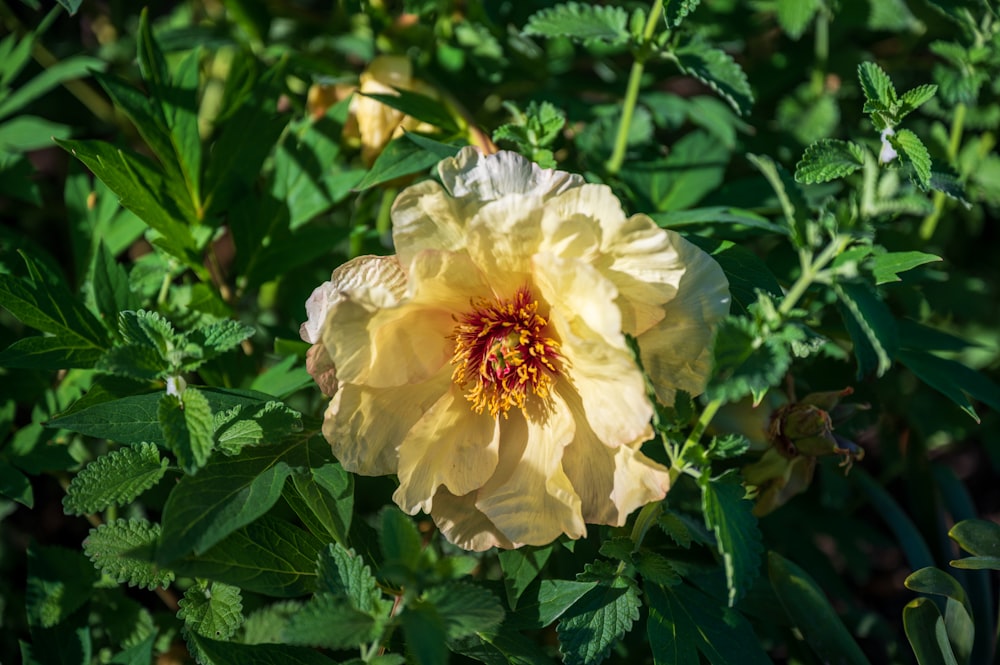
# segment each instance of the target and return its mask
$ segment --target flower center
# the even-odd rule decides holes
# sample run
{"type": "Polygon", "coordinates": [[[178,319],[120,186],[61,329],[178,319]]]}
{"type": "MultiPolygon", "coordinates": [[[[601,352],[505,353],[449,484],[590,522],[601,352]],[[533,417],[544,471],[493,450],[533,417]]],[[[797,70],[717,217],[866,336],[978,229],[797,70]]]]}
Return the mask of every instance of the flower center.
{"type": "Polygon", "coordinates": [[[539,302],[533,298],[527,287],[521,287],[510,300],[496,300],[493,304],[485,300],[474,303],[473,311],[461,317],[452,337],[455,341],[453,381],[460,387],[470,387],[466,395],[478,414],[488,409],[491,416],[505,415],[511,407],[523,408],[530,393],[543,399],[548,397],[551,384],[560,371],[559,343],[547,334],[548,320],[538,313],[539,302]]]}

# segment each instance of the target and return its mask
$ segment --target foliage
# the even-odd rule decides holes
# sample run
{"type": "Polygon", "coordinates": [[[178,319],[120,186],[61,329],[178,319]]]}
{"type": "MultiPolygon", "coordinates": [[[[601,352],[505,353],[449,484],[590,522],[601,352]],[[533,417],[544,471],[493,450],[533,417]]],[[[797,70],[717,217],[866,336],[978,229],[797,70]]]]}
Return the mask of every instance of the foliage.
{"type": "Polygon", "coordinates": [[[1000,367],[995,246],[1000,210],[1000,14],[985,0],[655,0],[651,2],[494,2],[185,3],[169,8],[61,0],[45,14],[36,0],[0,4],[0,209],[11,222],[0,229],[0,614],[0,662],[373,665],[657,663],[994,663],[1000,535],[994,477],[1000,470],[1000,367]],[[506,551],[464,552],[445,542],[426,515],[407,515],[392,506],[393,482],[349,474],[332,455],[321,429],[326,400],[305,367],[315,361],[297,335],[309,293],[350,257],[391,252],[392,203],[402,187],[434,176],[433,166],[467,144],[518,151],[535,162],[611,186],[629,214],[643,213],[710,253],[729,279],[733,308],[715,333],[707,390],[658,407],[644,452],[670,469],[670,493],[615,526],[590,526],[586,538],[506,551]],[[406,56],[422,86],[363,95],[407,119],[372,162],[361,157],[355,82],[379,53],[406,56]]]}

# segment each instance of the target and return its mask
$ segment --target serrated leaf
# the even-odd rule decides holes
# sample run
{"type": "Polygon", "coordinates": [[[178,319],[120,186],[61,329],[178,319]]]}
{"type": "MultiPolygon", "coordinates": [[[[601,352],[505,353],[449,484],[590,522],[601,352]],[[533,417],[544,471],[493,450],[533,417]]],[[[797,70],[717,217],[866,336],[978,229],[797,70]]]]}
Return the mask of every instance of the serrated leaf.
{"type": "Polygon", "coordinates": [[[349,649],[369,642],[375,637],[378,624],[372,616],[344,603],[340,598],[326,594],[320,594],[313,598],[290,617],[282,633],[282,639],[289,644],[337,649],[349,649]]]}
{"type": "Polygon", "coordinates": [[[300,461],[306,442],[296,441],[280,447],[249,448],[238,456],[213,459],[195,475],[183,477],[170,494],[163,510],[163,541],[157,554],[159,561],[168,563],[192,551],[201,555],[237,529],[250,523],[268,511],[279,498],[286,478],[300,461]]]}
{"type": "Polygon", "coordinates": [[[24,593],[24,609],[30,626],[49,628],[57,625],[82,606],[90,599],[94,584],[99,580],[92,566],[79,552],[59,547],[42,547],[32,544],[27,551],[27,582],[24,593]]]}
{"type": "Polygon", "coordinates": [[[578,41],[587,41],[594,40],[612,43],[622,42],[629,39],[628,22],[628,14],[621,7],[587,5],[575,2],[569,2],[538,11],[529,18],[523,32],[526,36],[565,37],[578,41]]]}
{"type": "Polygon", "coordinates": [[[864,149],[855,143],[833,139],[824,139],[808,146],[802,158],[797,164],[794,177],[800,183],[811,184],[825,182],[844,177],[863,167],[864,163],[864,149]]]}
{"type": "Polygon", "coordinates": [[[724,51],[713,48],[699,41],[693,41],[674,52],[677,61],[683,72],[695,77],[710,87],[731,105],[735,111],[742,116],[749,115],[754,101],[753,93],[745,73],[738,63],[724,51]]]}
{"type": "Polygon", "coordinates": [[[897,95],[891,80],[882,68],[874,62],[864,62],[858,65],[858,76],[867,101],[863,109],[867,113],[875,111],[889,111],[897,103],[897,95]]]}
{"type": "Polygon", "coordinates": [[[432,605],[445,624],[448,641],[459,639],[475,633],[489,632],[501,624],[505,617],[504,609],[497,598],[487,589],[471,584],[459,582],[454,582],[443,585],[436,586],[425,592],[423,599],[432,605]]]}
{"type": "Polygon", "coordinates": [[[932,171],[930,177],[930,181],[929,185],[932,190],[941,192],[950,198],[958,202],[968,211],[972,208],[970,197],[961,181],[954,175],[950,173],[945,173],[938,171],[932,171]]]}
{"type": "Polygon", "coordinates": [[[553,545],[541,547],[533,547],[529,546],[511,550],[503,550],[498,553],[499,562],[503,573],[503,580],[508,603],[512,609],[516,609],[518,600],[528,587],[539,575],[553,552],[553,545]]]}
{"type": "Polygon", "coordinates": [[[123,266],[117,262],[102,239],[98,243],[90,271],[90,281],[97,310],[103,318],[107,327],[115,328],[118,312],[138,308],[141,303],[140,296],[131,290],[128,277],[123,266]]]}
{"type": "Polygon", "coordinates": [[[158,351],[150,346],[139,344],[123,344],[114,346],[103,354],[95,365],[95,369],[111,374],[141,381],[149,381],[162,378],[170,372],[171,368],[158,351]]]}
{"type": "Polygon", "coordinates": [[[283,644],[263,644],[251,645],[213,640],[190,632],[185,635],[189,645],[193,647],[192,651],[197,651],[200,665],[337,665],[337,662],[313,649],[283,644]]]}
{"type": "Polygon", "coordinates": [[[776,13],[779,24],[782,28],[792,39],[797,40],[801,37],[821,5],[819,0],[778,0],[776,13]]]}
{"type": "Polygon", "coordinates": [[[899,119],[910,113],[934,97],[937,92],[937,86],[932,84],[924,84],[916,87],[907,91],[899,99],[901,105],[899,119]]]}
{"type": "Polygon", "coordinates": [[[901,281],[898,274],[928,263],[943,260],[935,255],[917,251],[907,251],[905,252],[891,252],[879,255],[874,258],[872,268],[877,285],[901,281]]]}
{"type": "Polygon", "coordinates": [[[649,583],[645,588],[650,607],[647,633],[655,665],[686,665],[699,662],[698,652],[702,653],[712,665],[768,665],[772,662],[763,650],[748,621],[738,612],[720,605],[718,601],[685,584],[676,585],[668,588],[649,583]]]}
{"type": "Polygon", "coordinates": [[[702,504],[706,525],[715,532],[718,552],[723,557],[727,581],[729,606],[734,606],[745,594],[758,576],[763,550],[762,540],[753,511],[753,503],[745,498],[745,490],[740,480],[738,472],[732,471],[702,483],[702,504]]]}
{"type": "Polygon", "coordinates": [[[650,550],[642,548],[632,556],[632,562],[640,576],[646,581],[661,586],[672,586],[679,583],[682,579],[666,557],[650,550]]]}
{"type": "Polygon", "coordinates": [[[406,607],[400,617],[404,632],[406,646],[410,656],[410,660],[417,665],[443,665],[447,662],[448,652],[446,646],[446,629],[444,621],[437,613],[433,606],[418,599],[406,607]]]}
{"type": "Polygon", "coordinates": [[[167,586],[174,580],[174,573],[170,570],[160,568],[154,561],[154,553],[161,534],[160,525],[141,519],[128,520],[121,519],[93,528],[83,544],[84,552],[98,569],[118,582],[150,589],[167,586]]]}
{"type": "Polygon", "coordinates": [[[205,396],[197,388],[189,387],[179,396],[166,394],[160,399],[157,415],[167,447],[177,456],[178,462],[187,473],[196,473],[209,459],[213,446],[213,420],[211,408],[205,396]]]}
{"type": "Polygon", "coordinates": [[[835,612],[814,580],[798,566],[774,552],[768,552],[768,567],[770,580],[775,591],[790,620],[799,628],[805,641],[823,661],[843,663],[847,665],[871,665],[835,612]]]}
{"type": "Polygon", "coordinates": [[[383,599],[376,580],[369,567],[360,556],[338,544],[329,544],[320,554],[317,569],[318,580],[317,585],[319,591],[335,597],[347,599],[353,607],[362,612],[372,615],[380,613],[384,608],[383,599]]]}
{"type": "Polygon", "coordinates": [[[916,134],[909,130],[901,129],[894,134],[890,139],[893,144],[901,150],[907,162],[913,167],[913,171],[916,178],[915,182],[925,191],[931,186],[931,159],[926,147],[916,134]]]}
{"type": "Polygon", "coordinates": [[[863,284],[835,283],[834,290],[837,294],[840,302],[841,315],[854,345],[854,353],[858,363],[857,375],[859,380],[873,373],[880,377],[888,371],[892,363],[892,357],[898,347],[898,334],[895,327],[895,322],[889,309],[869,286],[863,284]]]}
{"type": "Polygon", "coordinates": [[[700,3],[700,0],[670,0],[666,5],[664,12],[667,25],[672,28],[679,27],[686,17],[692,13],[700,3]]]}
{"type": "Polygon", "coordinates": [[[301,415],[278,401],[271,401],[260,405],[241,405],[229,410],[215,414],[213,425],[215,439],[218,448],[229,455],[237,454],[244,447],[258,445],[262,443],[278,443],[289,434],[302,430],[301,415]]]}
{"type": "Polygon", "coordinates": [[[381,547],[386,563],[399,563],[411,568],[416,566],[423,548],[423,540],[417,528],[412,519],[400,510],[394,507],[388,507],[382,511],[381,521],[380,540],[381,547]]]}
{"type": "Polygon", "coordinates": [[[564,580],[556,580],[542,579],[537,586],[532,585],[521,598],[514,619],[519,625],[523,622],[527,628],[538,629],[545,627],[561,617],[564,613],[587,593],[595,587],[595,583],[564,580]]]}
{"type": "Polygon", "coordinates": [[[602,542],[598,552],[603,556],[621,561],[630,561],[632,556],[634,546],[634,542],[629,537],[613,537],[602,542]]]}
{"type": "Polygon", "coordinates": [[[658,519],[657,524],[673,541],[685,549],[689,549],[693,541],[693,537],[687,525],[679,515],[669,510],[665,510],[658,519]]]}
{"type": "Polygon", "coordinates": [[[776,336],[759,339],[751,322],[741,318],[729,317],[719,325],[713,345],[714,368],[706,393],[710,399],[720,399],[727,402],[736,401],[756,390],[764,390],[779,383],[790,365],[791,356],[782,339],[776,336]]]}
{"type": "Polygon", "coordinates": [[[709,458],[722,460],[737,457],[745,453],[750,447],[751,443],[746,437],[740,434],[728,434],[721,437],[713,437],[706,452],[709,458]]]}
{"type": "Polygon", "coordinates": [[[287,521],[265,516],[237,530],[202,554],[189,556],[174,561],[171,566],[178,575],[212,579],[237,586],[247,591],[275,597],[295,597],[314,592],[316,588],[316,558],[323,545],[322,541],[287,521]]]}
{"type": "Polygon", "coordinates": [[[187,589],[178,604],[180,608],[176,617],[182,619],[187,629],[203,636],[215,639],[226,639],[232,636],[243,623],[242,606],[242,599],[239,588],[219,582],[198,582],[187,589]]]}
{"type": "Polygon", "coordinates": [[[132,447],[122,448],[107,454],[90,463],[73,478],[62,501],[66,514],[81,515],[98,512],[112,505],[120,506],[130,502],[158,482],[166,472],[169,461],[160,457],[157,447],[150,443],[141,443],[132,447]]]}
{"type": "Polygon", "coordinates": [[[621,576],[615,576],[602,582],[588,592],[563,615],[557,628],[563,661],[567,665],[596,665],[604,659],[613,644],[625,634],[639,617],[641,603],[634,581],[621,576]]]}
{"type": "Polygon", "coordinates": [[[224,320],[193,330],[187,334],[187,342],[201,349],[201,353],[197,358],[186,360],[183,365],[186,370],[192,371],[200,367],[203,363],[236,347],[255,333],[253,328],[233,320],[224,320]]]}

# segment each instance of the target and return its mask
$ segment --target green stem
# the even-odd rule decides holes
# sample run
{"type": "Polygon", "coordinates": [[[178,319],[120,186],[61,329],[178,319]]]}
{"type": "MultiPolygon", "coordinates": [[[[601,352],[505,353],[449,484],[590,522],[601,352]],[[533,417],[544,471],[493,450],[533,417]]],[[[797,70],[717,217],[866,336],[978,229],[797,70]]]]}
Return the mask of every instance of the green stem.
{"type": "Polygon", "coordinates": [[[632,530],[630,538],[634,544],[633,547],[633,552],[638,552],[643,541],[650,528],[655,524],[663,509],[663,501],[657,501],[644,506],[637,517],[632,530]]]}
{"type": "Polygon", "coordinates": [[[394,188],[387,188],[383,193],[383,197],[377,214],[376,223],[376,230],[379,236],[383,237],[391,232],[391,208],[396,196],[397,190],[394,188]]]}
{"type": "Polygon", "coordinates": [[[820,96],[824,90],[827,65],[829,54],[829,23],[830,17],[825,7],[822,7],[817,14],[815,22],[815,38],[814,49],[815,65],[812,75],[812,87],[814,96],[820,96]]]}
{"type": "MultiPolygon", "coordinates": [[[[964,103],[959,103],[955,108],[950,134],[947,155],[949,164],[955,164],[961,144],[967,108],[964,103]]],[[[933,201],[934,207],[932,211],[922,222],[919,233],[921,239],[925,241],[930,239],[934,234],[946,201],[946,197],[944,193],[936,190],[933,201]]]]}
{"type": "Polygon", "coordinates": [[[799,277],[787,293],[782,301],[778,311],[783,316],[787,316],[798,302],[801,297],[816,279],[822,269],[826,267],[836,256],[840,254],[850,241],[849,236],[836,236],[821,253],[812,260],[805,263],[799,277]]]}
{"type": "Polygon", "coordinates": [[[625,96],[623,102],[621,119],[619,124],[612,155],[605,165],[608,173],[612,175],[617,174],[623,164],[627,147],[628,136],[641,84],[641,80],[647,55],[647,46],[653,35],[663,9],[663,0],[655,0],[644,29],[642,42],[639,46],[635,61],[631,68],[625,96]]]}

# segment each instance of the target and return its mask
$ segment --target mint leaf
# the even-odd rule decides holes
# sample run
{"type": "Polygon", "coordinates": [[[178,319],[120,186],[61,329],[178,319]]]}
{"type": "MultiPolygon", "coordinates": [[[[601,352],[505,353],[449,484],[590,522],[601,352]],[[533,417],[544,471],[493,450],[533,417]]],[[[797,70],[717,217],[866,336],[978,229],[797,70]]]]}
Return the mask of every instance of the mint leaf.
{"type": "Polygon", "coordinates": [[[882,112],[892,112],[897,102],[897,95],[891,80],[882,68],[874,62],[863,62],[858,67],[858,75],[866,100],[863,110],[865,113],[882,112]]]}
{"type": "Polygon", "coordinates": [[[27,585],[25,589],[24,608],[30,626],[50,628],[58,624],[86,603],[93,593],[93,586],[99,580],[91,564],[79,552],[59,547],[42,547],[32,544],[27,551],[27,585]]]}
{"type": "Polygon", "coordinates": [[[575,2],[569,2],[541,10],[530,16],[522,34],[531,36],[554,37],[566,37],[578,41],[589,41],[593,40],[614,43],[626,41],[630,36],[627,26],[628,16],[625,10],[619,7],[587,5],[575,2]]]}
{"type": "Polygon", "coordinates": [[[198,654],[198,662],[202,665],[337,665],[337,662],[313,649],[285,644],[257,644],[253,645],[213,640],[189,631],[185,636],[190,649],[198,654]]]}
{"type": "Polygon", "coordinates": [[[702,483],[702,505],[706,525],[716,533],[718,553],[723,557],[727,579],[729,606],[733,607],[748,591],[758,575],[763,551],[762,538],[757,525],[757,520],[752,513],[753,503],[745,498],[745,490],[740,480],[738,471],[733,470],[717,478],[703,478],[702,483]]]}
{"type": "Polygon", "coordinates": [[[354,498],[354,478],[337,463],[328,463],[320,467],[299,471],[292,476],[292,482],[286,486],[282,496],[310,531],[320,536],[327,535],[342,546],[346,546],[353,516],[354,498]]]}
{"type": "Polygon", "coordinates": [[[139,308],[142,299],[131,290],[128,278],[123,266],[117,262],[103,241],[98,242],[90,273],[90,284],[96,308],[107,326],[113,329],[116,325],[118,312],[139,308]]]}
{"type": "Polygon", "coordinates": [[[943,260],[935,255],[917,251],[907,251],[905,252],[891,252],[875,256],[873,262],[872,270],[876,280],[877,285],[901,281],[898,274],[928,263],[943,260]]]}
{"type": "Polygon", "coordinates": [[[381,614],[385,608],[381,592],[369,567],[360,556],[338,544],[329,544],[320,554],[317,569],[318,580],[317,585],[319,591],[348,600],[353,607],[362,612],[372,615],[381,614]]]}
{"type": "Polygon", "coordinates": [[[95,369],[118,376],[130,378],[139,381],[150,381],[163,378],[171,372],[171,367],[157,350],[150,346],[139,344],[125,344],[114,346],[102,355],[95,365],[95,369]]]}
{"type": "Polygon", "coordinates": [[[937,85],[929,84],[924,84],[916,87],[905,92],[899,99],[900,104],[899,119],[915,110],[935,96],[938,89],[937,85]]]}
{"type": "Polygon", "coordinates": [[[120,519],[92,529],[83,544],[85,554],[101,572],[121,583],[151,589],[168,586],[174,580],[174,573],[155,564],[152,558],[161,533],[160,525],[141,519],[126,520],[120,519]]]}
{"type": "Polygon", "coordinates": [[[732,106],[734,110],[742,116],[748,115],[754,102],[753,93],[745,73],[738,63],[724,51],[713,48],[701,41],[692,41],[674,52],[681,70],[708,85],[732,106]]]}
{"type": "Polygon", "coordinates": [[[779,25],[793,40],[798,40],[804,32],[821,6],[820,0],[777,0],[777,17],[779,25]]]}
{"type": "Polygon", "coordinates": [[[499,626],[505,618],[505,612],[498,599],[487,589],[471,584],[459,582],[454,582],[434,587],[424,593],[423,600],[433,605],[437,613],[444,621],[449,641],[454,640],[477,633],[489,632],[499,626]]]}
{"type": "Polygon", "coordinates": [[[700,0],[670,0],[666,5],[664,12],[665,17],[668,27],[674,28],[679,27],[686,17],[692,13],[700,3],[700,0]]]}
{"type": "Polygon", "coordinates": [[[113,505],[123,505],[133,500],[143,492],[156,484],[166,472],[168,459],[161,459],[157,447],[150,443],[141,443],[135,446],[120,449],[107,454],[90,463],[73,478],[62,501],[66,514],[77,515],[95,513],[113,505]]]}
{"type": "Polygon", "coordinates": [[[721,399],[725,401],[736,401],[756,391],[762,391],[780,382],[791,363],[791,356],[782,339],[772,335],[760,339],[753,323],[743,318],[728,317],[718,327],[713,346],[714,369],[705,394],[711,399],[721,399]]]}
{"type": "Polygon", "coordinates": [[[230,638],[243,623],[242,600],[239,588],[219,582],[198,581],[186,590],[183,597],[178,603],[180,608],[176,617],[182,619],[186,627],[202,636],[223,639],[230,638]]]}
{"type": "Polygon", "coordinates": [[[213,421],[211,408],[205,396],[196,388],[188,387],[180,397],[166,393],[160,399],[157,415],[167,447],[175,454],[181,467],[188,473],[195,473],[206,463],[210,456],[213,446],[213,421]]]}
{"type": "Polygon", "coordinates": [[[833,139],[823,139],[807,147],[802,159],[797,164],[794,176],[796,181],[806,184],[820,183],[841,178],[854,172],[863,167],[864,163],[864,149],[855,143],[833,139]]]}
{"type": "Polygon", "coordinates": [[[563,615],[557,628],[563,661],[567,665],[596,665],[604,659],[613,644],[625,634],[639,617],[640,600],[635,583],[630,579],[622,576],[605,574],[597,586],[588,592],[563,615]]]}
{"type": "Polygon", "coordinates": [[[378,622],[370,615],[343,603],[342,599],[328,594],[319,594],[303,606],[290,617],[282,632],[282,639],[290,644],[337,649],[346,649],[364,644],[373,640],[377,635],[378,622]]]}
{"type": "Polygon", "coordinates": [[[890,140],[902,153],[906,161],[913,167],[914,181],[919,185],[921,189],[926,191],[931,186],[931,159],[926,147],[916,134],[909,130],[901,129],[891,136],[890,140]]]}
{"type": "Polygon", "coordinates": [[[565,580],[556,580],[542,579],[537,587],[533,585],[527,590],[520,600],[516,616],[519,621],[525,621],[527,628],[538,629],[548,626],[560,617],[587,593],[595,588],[595,583],[565,580]]]}
{"type": "Polygon", "coordinates": [[[233,320],[226,319],[191,331],[186,336],[187,343],[200,349],[200,353],[196,357],[186,360],[183,364],[184,369],[192,372],[205,362],[239,345],[254,334],[254,329],[250,327],[233,320]]]}
{"type": "Polygon", "coordinates": [[[553,545],[542,547],[534,547],[528,546],[513,550],[506,550],[500,551],[498,556],[503,576],[504,585],[509,606],[513,609],[517,609],[517,601],[527,588],[539,575],[553,552],[553,545]]]}

